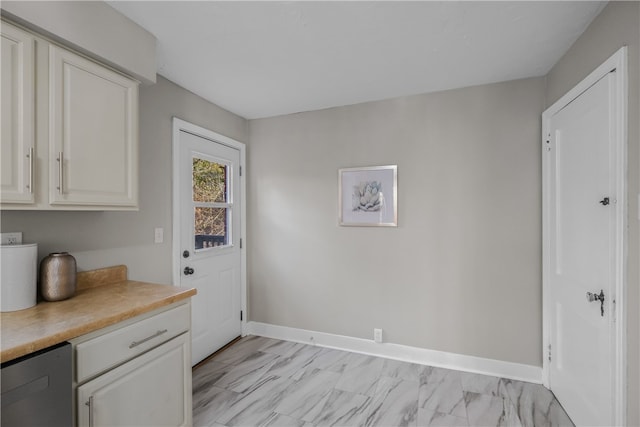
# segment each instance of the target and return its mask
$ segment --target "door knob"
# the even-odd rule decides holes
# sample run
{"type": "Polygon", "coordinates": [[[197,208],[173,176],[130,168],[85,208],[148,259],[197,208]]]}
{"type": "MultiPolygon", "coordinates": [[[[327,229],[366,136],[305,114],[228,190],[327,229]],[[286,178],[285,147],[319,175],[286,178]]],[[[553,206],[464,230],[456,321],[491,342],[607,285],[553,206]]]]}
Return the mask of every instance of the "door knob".
{"type": "Polygon", "coordinates": [[[182,254],[183,258],[188,258],[190,256],[190,252],[188,250],[184,250],[182,254]]]}
{"type": "Polygon", "coordinates": [[[600,301],[601,305],[601,316],[604,316],[604,306],[605,296],[603,290],[598,294],[589,292],[586,293],[586,295],[588,302],[591,302],[600,301]]]}
{"type": "Polygon", "coordinates": [[[184,270],[184,274],[187,275],[192,275],[194,273],[194,269],[190,267],[185,267],[184,270]]]}

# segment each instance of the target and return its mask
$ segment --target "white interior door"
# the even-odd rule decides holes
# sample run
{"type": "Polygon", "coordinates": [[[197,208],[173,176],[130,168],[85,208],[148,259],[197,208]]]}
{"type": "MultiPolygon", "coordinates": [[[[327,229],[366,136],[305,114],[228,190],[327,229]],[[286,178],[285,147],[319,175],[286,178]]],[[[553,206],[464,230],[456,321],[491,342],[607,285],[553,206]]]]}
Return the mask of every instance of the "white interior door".
{"type": "Polygon", "coordinates": [[[180,255],[180,286],[197,288],[197,294],[192,300],[192,363],[196,364],[241,334],[241,265],[240,242],[240,153],[236,148],[180,130],[179,135],[179,161],[178,182],[180,198],[179,209],[180,221],[179,251],[180,255]]]}
{"type": "Polygon", "coordinates": [[[613,326],[615,303],[617,209],[621,209],[616,192],[616,156],[613,120],[614,102],[613,80],[616,73],[608,73],[596,83],[551,117],[547,145],[548,194],[544,195],[549,204],[548,231],[547,277],[550,295],[548,310],[550,322],[549,333],[550,344],[549,383],[551,389],[576,425],[614,425],[613,385],[615,360],[614,355],[615,334],[613,326]]]}

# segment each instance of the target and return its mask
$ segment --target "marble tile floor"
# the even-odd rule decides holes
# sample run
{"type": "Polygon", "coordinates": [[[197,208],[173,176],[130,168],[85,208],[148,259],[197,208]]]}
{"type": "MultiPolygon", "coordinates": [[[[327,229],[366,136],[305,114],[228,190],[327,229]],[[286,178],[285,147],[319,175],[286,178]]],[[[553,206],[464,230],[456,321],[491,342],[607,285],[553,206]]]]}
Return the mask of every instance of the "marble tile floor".
{"type": "Polygon", "coordinates": [[[403,362],[309,345],[248,335],[193,370],[193,425],[198,426],[427,426],[574,426],[551,392],[540,385],[403,362]]]}

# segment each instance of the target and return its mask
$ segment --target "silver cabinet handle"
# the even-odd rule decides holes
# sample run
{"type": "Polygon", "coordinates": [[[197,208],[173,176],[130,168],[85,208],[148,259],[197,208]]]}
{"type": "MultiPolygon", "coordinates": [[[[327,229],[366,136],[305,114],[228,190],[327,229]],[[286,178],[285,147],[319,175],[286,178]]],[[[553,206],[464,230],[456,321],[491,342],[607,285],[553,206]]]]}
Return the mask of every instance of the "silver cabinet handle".
{"type": "Polygon", "coordinates": [[[94,423],[93,416],[93,396],[90,396],[89,399],[85,404],[89,409],[89,427],[93,427],[94,423]]]}
{"type": "Polygon", "coordinates": [[[163,330],[159,330],[154,334],[139,341],[133,341],[129,346],[130,350],[131,349],[161,335],[168,332],[168,331],[169,330],[165,329],[163,330]]]}
{"type": "Polygon", "coordinates": [[[30,147],[29,150],[29,154],[27,155],[29,159],[29,182],[28,187],[31,194],[33,194],[33,190],[34,170],[34,147],[30,147]]]}
{"type": "Polygon", "coordinates": [[[58,160],[59,184],[58,188],[59,194],[63,195],[63,151],[59,152],[58,160]]]}

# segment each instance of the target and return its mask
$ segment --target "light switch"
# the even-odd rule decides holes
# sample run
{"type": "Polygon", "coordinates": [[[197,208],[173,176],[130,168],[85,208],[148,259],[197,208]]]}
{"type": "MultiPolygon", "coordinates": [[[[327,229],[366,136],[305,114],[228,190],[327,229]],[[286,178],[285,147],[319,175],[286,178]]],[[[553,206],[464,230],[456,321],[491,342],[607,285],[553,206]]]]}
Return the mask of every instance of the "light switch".
{"type": "Polygon", "coordinates": [[[154,243],[158,244],[159,243],[163,243],[164,237],[164,231],[162,227],[156,227],[154,230],[154,243]]]}

